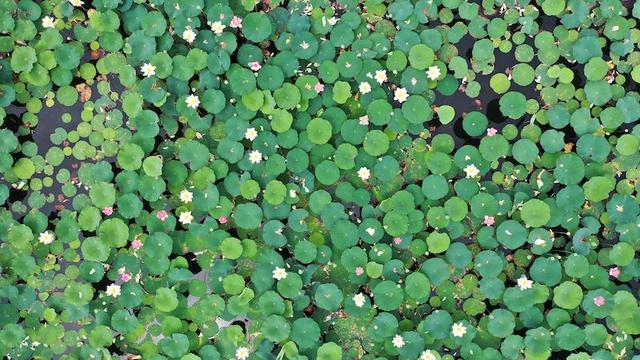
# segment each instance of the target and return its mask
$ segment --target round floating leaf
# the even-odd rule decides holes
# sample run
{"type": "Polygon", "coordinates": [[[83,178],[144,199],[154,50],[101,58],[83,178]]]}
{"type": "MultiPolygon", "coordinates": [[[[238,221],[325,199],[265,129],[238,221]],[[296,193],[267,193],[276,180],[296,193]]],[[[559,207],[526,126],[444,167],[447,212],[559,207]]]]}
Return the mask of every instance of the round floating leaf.
{"type": "Polygon", "coordinates": [[[158,177],[162,175],[162,166],[163,168],[162,158],[158,156],[151,156],[144,159],[142,166],[146,174],[153,177],[158,177]]]}
{"type": "Polygon", "coordinates": [[[343,356],[343,352],[342,348],[333,342],[329,342],[322,345],[318,348],[317,353],[316,360],[328,360],[341,359],[343,356]]]}
{"type": "Polygon", "coordinates": [[[472,111],[464,116],[462,124],[463,128],[468,135],[473,136],[479,136],[484,133],[486,128],[488,124],[488,120],[486,116],[482,113],[477,111],[472,111]]]}
{"type": "Polygon", "coordinates": [[[136,144],[129,143],[124,145],[118,153],[117,161],[120,167],[125,170],[134,170],[139,169],[142,164],[142,160],[144,156],[144,151],[136,144]]]}
{"type": "Polygon", "coordinates": [[[564,324],[556,330],[555,337],[555,341],[558,346],[562,349],[568,351],[572,351],[578,348],[583,344],[585,339],[585,335],[584,330],[572,324],[564,324]]]}
{"type": "Polygon", "coordinates": [[[515,318],[511,312],[503,309],[497,309],[492,311],[488,318],[489,318],[487,329],[491,335],[501,338],[504,338],[512,334],[515,327],[515,318]]]}
{"type": "Polygon", "coordinates": [[[415,124],[420,124],[430,119],[431,115],[431,108],[429,103],[424,97],[416,95],[412,95],[402,104],[402,113],[408,122],[415,124]]]}
{"type": "Polygon", "coordinates": [[[602,176],[594,176],[584,184],[585,199],[593,201],[601,201],[607,198],[614,187],[614,182],[610,178],[602,176]]]}
{"type": "Polygon", "coordinates": [[[369,155],[374,156],[378,156],[386,153],[389,147],[389,140],[387,136],[383,132],[379,130],[373,130],[368,132],[364,139],[364,144],[363,142],[364,149],[369,155]]]}
{"type": "Polygon", "coordinates": [[[533,227],[537,227],[544,226],[551,219],[551,214],[549,206],[543,201],[536,199],[531,199],[524,203],[521,209],[521,214],[522,218],[527,226],[533,227]]]}
{"type": "Polygon", "coordinates": [[[170,312],[174,310],[178,305],[177,294],[175,290],[168,288],[160,288],[156,290],[154,298],[154,308],[162,312],[170,312]]]}
{"type": "Polygon", "coordinates": [[[33,67],[34,63],[36,63],[37,59],[36,51],[32,47],[28,46],[17,46],[13,51],[11,57],[11,67],[15,73],[24,72],[29,72],[33,67]]]}
{"type": "Polygon", "coordinates": [[[455,116],[455,112],[454,108],[448,105],[442,105],[444,106],[439,106],[436,110],[436,112],[438,116],[438,118],[442,124],[447,124],[451,122],[454,118],[455,116]]]}
{"type": "Polygon", "coordinates": [[[102,241],[112,246],[118,246],[116,247],[124,246],[129,236],[129,230],[126,224],[121,220],[117,218],[113,218],[105,220],[99,227],[98,234],[102,240],[102,241]]]}
{"type": "Polygon", "coordinates": [[[307,130],[309,139],[312,143],[317,144],[323,144],[327,142],[331,138],[332,130],[332,126],[330,122],[326,120],[319,118],[313,118],[307,125],[307,130]]]}
{"type": "Polygon", "coordinates": [[[501,223],[496,230],[496,236],[498,241],[504,246],[509,249],[517,249],[525,243],[528,234],[526,229],[522,225],[516,221],[512,220],[508,220],[501,223]]]}
{"type": "Polygon", "coordinates": [[[171,337],[163,338],[160,342],[160,347],[165,355],[166,354],[172,357],[179,357],[187,353],[189,346],[188,337],[183,334],[172,334],[171,337]]]}
{"type": "Polygon", "coordinates": [[[32,160],[27,158],[20,158],[14,165],[13,170],[16,176],[20,179],[26,180],[31,178],[34,174],[36,169],[34,164],[32,160]]]}
{"type": "Polygon", "coordinates": [[[93,185],[92,185],[89,191],[89,195],[94,205],[99,208],[104,208],[112,206],[116,200],[116,191],[114,185],[109,183],[99,182],[93,185]]]}
{"type": "Polygon", "coordinates": [[[408,275],[406,279],[405,291],[407,295],[414,299],[421,301],[425,301],[431,292],[431,284],[428,278],[424,274],[420,273],[413,273],[408,275]]]}
{"type": "Polygon", "coordinates": [[[422,44],[417,44],[410,49],[408,59],[411,66],[419,70],[424,70],[428,68],[433,62],[434,58],[434,53],[432,49],[426,45],[422,44]]]}
{"type": "Polygon", "coordinates": [[[241,31],[244,36],[249,40],[255,42],[259,42],[264,40],[268,38],[272,34],[273,28],[271,21],[267,15],[263,13],[255,13],[251,12],[243,19],[241,31]]]}
{"type": "Polygon", "coordinates": [[[264,324],[262,328],[265,332],[265,337],[270,340],[276,342],[280,342],[288,338],[290,334],[291,329],[288,321],[284,317],[276,315],[271,315],[266,319],[264,324]]]}
{"type": "Polygon", "coordinates": [[[509,88],[510,86],[510,81],[506,74],[500,73],[496,73],[498,74],[493,75],[490,80],[490,86],[496,93],[501,94],[505,93],[509,88]]]}
{"type": "Polygon", "coordinates": [[[519,92],[513,91],[509,91],[500,97],[499,104],[501,113],[506,116],[512,119],[517,119],[521,117],[525,114],[526,110],[526,97],[519,92]]]}
{"type": "Polygon", "coordinates": [[[519,162],[523,164],[529,164],[533,162],[538,156],[538,149],[535,143],[528,139],[520,139],[514,144],[512,150],[514,158],[519,162]]]}
{"type": "Polygon", "coordinates": [[[575,308],[579,305],[583,298],[582,288],[578,285],[569,281],[565,281],[558,286],[553,289],[553,300],[555,304],[562,308],[570,310],[575,308]]]}
{"type": "Polygon", "coordinates": [[[239,204],[235,209],[233,214],[233,218],[236,225],[243,229],[252,229],[257,228],[261,225],[263,213],[261,208],[257,205],[253,203],[246,203],[244,204],[239,204]]]}
{"type": "Polygon", "coordinates": [[[394,283],[390,281],[382,281],[373,289],[373,293],[375,302],[378,307],[382,310],[386,311],[390,311],[398,308],[402,303],[404,299],[403,292],[401,288],[394,283]]]}
{"type": "Polygon", "coordinates": [[[450,239],[447,233],[441,233],[433,232],[427,237],[426,241],[430,252],[435,253],[440,253],[446,251],[450,243],[450,239]]]}
{"type": "Polygon", "coordinates": [[[296,342],[296,343],[300,349],[308,349],[313,347],[319,340],[321,335],[320,328],[317,323],[313,320],[309,318],[297,318],[293,323],[291,327],[291,339],[296,342]]]}
{"type": "Polygon", "coordinates": [[[209,151],[207,147],[201,143],[197,141],[191,140],[181,145],[178,153],[181,161],[188,163],[192,170],[196,170],[204,166],[209,160],[209,151]]]}
{"type": "Polygon", "coordinates": [[[103,262],[107,260],[109,256],[110,252],[110,248],[99,238],[94,237],[90,237],[83,241],[81,248],[82,254],[86,260],[91,261],[103,262]]]}
{"type": "Polygon", "coordinates": [[[552,0],[545,0],[542,4],[542,9],[546,15],[548,15],[552,16],[561,14],[565,7],[565,0],[560,0],[556,1],[552,0]]]}
{"type": "Polygon", "coordinates": [[[315,292],[314,298],[316,303],[319,308],[324,309],[329,311],[333,311],[337,310],[340,306],[343,299],[343,295],[339,288],[334,284],[330,283],[326,283],[318,286],[315,292]]]}

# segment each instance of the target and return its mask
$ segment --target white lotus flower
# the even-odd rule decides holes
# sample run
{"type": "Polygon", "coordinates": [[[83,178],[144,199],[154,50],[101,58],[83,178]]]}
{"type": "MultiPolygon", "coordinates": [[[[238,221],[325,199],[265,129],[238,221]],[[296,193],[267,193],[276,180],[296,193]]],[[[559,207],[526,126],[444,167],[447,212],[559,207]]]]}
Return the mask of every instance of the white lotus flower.
{"type": "Polygon", "coordinates": [[[190,44],[194,42],[196,38],[196,33],[189,27],[187,27],[182,34],[182,38],[190,44]]]}
{"type": "Polygon", "coordinates": [[[403,347],[405,344],[403,337],[400,335],[396,334],[393,339],[392,342],[394,347],[399,348],[403,347]]]}
{"type": "Polygon", "coordinates": [[[85,3],[81,0],[69,0],[69,3],[75,7],[79,7],[83,5],[85,3]]]}
{"type": "Polygon", "coordinates": [[[365,167],[361,167],[358,171],[357,173],[360,178],[364,181],[368,180],[370,177],[371,173],[369,169],[365,167]]]}
{"type": "Polygon", "coordinates": [[[223,22],[219,21],[217,21],[213,23],[212,22],[211,29],[216,35],[221,35],[224,30],[226,26],[221,23],[223,22]]]}
{"type": "Polygon", "coordinates": [[[193,199],[193,193],[185,189],[181,191],[179,195],[180,200],[184,203],[188,203],[192,201],[193,199]]]}
{"type": "Polygon", "coordinates": [[[436,358],[432,351],[430,350],[424,350],[421,355],[420,360],[436,360],[436,358]]]}
{"type": "Polygon", "coordinates": [[[454,337],[462,337],[466,334],[467,330],[465,326],[460,322],[452,325],[452,333],[454,337]]]}
{"type": "Polygon", "coordinates": [[[197,109],[200,104],[200,101],[198,96],[194,94],[191,94],[186,97],[185,101],[188,107],[192,108],[193,109],[197,109]]]}
{"type": "Polygon", "coordinates": [[[249,357],[250,353],[249,349],[245,347],[238,347],[235,353],[236,360],[245,360],[249,357]]]}
{"type": "Polygon", "coordinates": [[[524,290],[532,288],[533,281],[528,279],[527,278],[525,275],[522,275],[517,281],[518,287],[519,285],[520,290],[524,290]]]}
{"type": "Polygon", "coordinates": [[[148,77],[152,76],[156,74],[156,66],[155,66],[150,63],[146,63],[142,65],[140,69],[143,75],[143,76],[148,77]]]}
{"type": "Polygon", "coordinates": [[[430,80],[434,80],[438,79],[441,75],[441,72],[439,67],[437,66],[430,66],[427,71],[427,76],[430,80]]]}
{"type": "Polygon", "coordinates": [[[121,295],[121,289],[119,285],[115,284],[109,284],[106,289],[106,293],[107,295],[115,298],[121,295]]]}
{"type": "Polygon", "coordinates": [[[249,153],[249,161],[254,164],[257,164],[261,162],[262,160],[262,156],[261,152],[257,150],[254,150],[249,153]]]}
{"type": "Polygon", "coordinates": [[[467,165],[463,170],[465,171],[466,175],[467,178],[471,178],[476,176],[478,175],[480,171],[479,170],[474,164],[469,164],[471,165],[467,165]]]}
{"type": "Polygon", "coordinates": [[[253,141],[258,135],[258,134],[255,128],[251,127],[246,130],[244,136],[247,140],[253,141]]]}
{"type": "Polygon", "coordinates": [[[370,236],[373,236],[375,233],[375,229],[370,227],[365,230],[370,236]]]}
{"type": "Polygon", "coordinates": [[[45,28],[54,28],[55,26],[56,19],[50,16],[46,16],[42,18],[42,26],[45,28]]]}
{"type": "Polygon", "coordinates": [[[361,293],[357,293],[359,294],[354,295],[352,299],[354,302],[356,306],[360,308],[364,306],[365,302],[365,296],[361,293]]]}
{"type": "Polygon", "coordinates": [[[409,95],[406,89],[404,88],[397,88],[394,93],[394,100],[395,100],[401,103],[405,102],[409,96],[409,95]]]}
{"type": "Polygon", "coordinates": [[[280,267],[275,267],[272,274],[274,279],[279,280],[285,279],[287,277],[287,273],[285,269],[280,267]]]}
{"type": "Polygon", "coordinates": [[[380,84],[381,84],[387,80],[386,70],[377,70],[375,73],[374,77],[376,81],[380,84]]]}
{"type": "Polygon", "coordinates": [[[181,213],[180,212],[179,221],[180,223],[184,225],[189,224],[191,223],[193,219],[193,214],[192,216],[191,211],[186,211],[181,213]]]}
{"type": "Polygon", "coordinates": [[[55,240],[55,236],[52,232],[48,231],[47,231],[40,233],[40,234],[38,238],[39,242],[45,245],[49,245],[50,244],[55,240]]]}
{"type": "Polygon", "coordinates": [[[370,92],[371,91],[371,87],[369,83],[367,82],[361,82],[359,85],[359,92],[362,94],[366,94],[370,92]]]}

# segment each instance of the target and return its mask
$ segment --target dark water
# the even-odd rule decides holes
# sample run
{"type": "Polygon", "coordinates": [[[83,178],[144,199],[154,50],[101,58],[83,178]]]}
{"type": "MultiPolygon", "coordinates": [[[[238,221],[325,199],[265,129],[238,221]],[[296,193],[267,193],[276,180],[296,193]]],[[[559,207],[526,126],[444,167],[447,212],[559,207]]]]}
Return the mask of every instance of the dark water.
{"type": "MultiPolygon", "coordinates": [[[[28,141],[36,144],[38,148],[38,154],[44,157],[48,149],[52,147],[58,147],[63,148],[65,144],[73,147],[73,143],[64,142],[56,146],[51,139],[57,128],[61,128],[69,132],[77,129],[78,125],[82,123],[81,114],[84,108],[84,102],[79,101],[71,106],[64,106],[57,102],[51,107],[47,107],[43,104],[42,110],[36,115],[40,118],[38,125],[30,129],[26,135],[18,136],[21,144],[28,141]],[[66,123],[61,120],[64,114],[71,114],[71,121],[66,123]]],[[[54,168],[54,172],[51,176],[54,180],[51,187],[43,187],[42,192],[46,197],[51,193],[54,197],[52,202],[47,201],[39,210],[51,217],[55,217],[57,211],[63,206],[69,209],[71,200],[63,197],[62,184],[55,180],[55,176],[60,169],[68,169],[72,178],[77,176],[78,170],[83,163],[93,163],[97,161],[91,159],[79,160],[72,156],[65,156],[63,162],[54,168]]],[[[4,124],[15,133],[22,124],[21,116],[26,112],[26,107],[16,102],[6,108],[7,116],[4,124]]],[[[8,184],[10,191],[9,202],[26,201],[33,192],[32,190],[23,191],[15,189],[8,184]]],[[[116,76],[107,76],[112,91],[121,94],[125,89],[120,83],[116,76]]],[[[91,97],[86,100],[95,102],[100,96],[97,89],[97,81],[91,85],[91,97]]],[[[83,186],[77,186],[77,194],[87,192],[83,186]]],[[[86,54],[83,62],[97,63],[86,54]]],[[[82,83],[78,77],[70,85],[74,86],[82,83]]],[[[34,177],[43,179],[46,175],[37,172],[34,177]]],[[[101,159],[110,162],[115,162],[115,157],[101,159]]],[[[14,154],[14,161],[19,158],[21,154],[14,154]]],[[[79,140],[89,141],[85,137],[79,140]]],[[[24,214],[14,214],[19,217],[24,214]]],[[[98,113],[96,109],[93,114],[98,113]]]]}
{"type": "MultiPolygon", "coordinates": [[[[437,93],[435,105],[449,105],[455,108],[456,114],[455,120],[445,125],[436,126],[435,134],[448,134],[453,137],[457,148],[465,144],[469,144],[477,147],[483,135],[475,137],[468,136],[462,127],[462,120],[467,113],[478,111],[484,114],[489,120],[488,126],[500,130],[508,124],[512,124],[521,129],[530,121],[531,115],[525,114],[522,119],[515,120],[509,119],[502,115],[499,109],[499,100],[501,95],[494,93],[489,84],[491,76],[497,73],[506,73],[519,63],[516,59],[514,54],[516,47],[515,44],[509,52],[504,53],[498,49],[494,49],[495,62],[493,71],[488,76],[478,72],[474,80],[480,84],[481,89],[477,98],[471,98],[462,91],[456,91],[453,95],[447,96],[437,93]]],[[[472,50],[475,43],[478,40],[467,34],[455,45],[458,50],[458,55],[464,58],[469,62],[472,57],[472,50]]],[[[541,103],[539,93],[535,88],[537,83],[533,82],[529,85],[523,87],[512,81],[509,91],[517,91],[523,94],[528,99],[534,99],[541,103]]],[[[541,31],[552,31],[559,23],[559,19],[554,17],[542,17],[536,19],[541,31]]],[[[581,79],[583,65],[577,64],[567,64],[573,70],[576,77],[581,79]]],[[[535,55],[528,64],[535,69],[541,62],[535,55]]],[[[526,37],[524,43],[535,49],[533,37],[526,37]]],[[[509,31],[515,31],[517,24],[510,26],[509,31]]]]}
{"type": "MultiPolygon", "coordinates": [[[[57,128],[62,128],[69,132],[75,129],[81,123],[80,114],[83,109],[83,104],[79,102],[70,107],[66,107],[56,103],[53,107],[49,108],[43,107],[39,115],[40,121],[36,127],[31,129],[30,134],[19,137],[20,143],[27,141],[34,142],[38,147],[38,154],[44,156],[49,148],[58,146],[62,147],[62,145],[55,145],[51,140],[50,136],[54,133],[57,128]],[[61,122],[61,116],[66,113],[72,114],[72,120],[67,123],[61,122]]],[[[39,210],[54,217],[56,210],[56,205],[66,205],[58,195],[62,196],[62,185],[54,179],[58,170],[63,169],[68,169],[72,177],[77,176],[77,172],[82,162],[71,156],[65,156],[63,162],[59,165],[55,167],[54,172],[51,176],[54,180],[52,186],[45,187],[41,190],[43,194],[54,194],[55,198],[53,202],[48,202],[39,210]]],[[[32,193],[32,190],[23,191],[11,188],[9,202],[22,201],[26,201],[32,193]]],[[[7,109],[11,122],[19,122],[20,115],[26,111],[23,107],[12,105],[7,109]]],[[[41,179],[46,176],[41,173],[37,173],[33,176],[41,179]]],[[[79,187],[77,193],[83,193],[83,188],[79,187]]]]}

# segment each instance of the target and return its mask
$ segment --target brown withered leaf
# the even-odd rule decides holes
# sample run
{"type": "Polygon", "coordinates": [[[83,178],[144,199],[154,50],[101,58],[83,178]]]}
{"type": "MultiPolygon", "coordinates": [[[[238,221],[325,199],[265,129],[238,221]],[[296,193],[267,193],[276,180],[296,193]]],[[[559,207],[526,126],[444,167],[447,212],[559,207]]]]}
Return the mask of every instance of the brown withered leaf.
{"type": "Polygon", "coordinates": [[[564,146],[564,152],[566,153],[570,153],[572,151],[573,147],[573,143],[566,143],[564,146]]]}
{"type": "Polygon", "coordinates": [[[80,101],[83,103],[91,99],[92,94],[92,90],[90,86],[89,87],[86,83],[82,83],[75,86],[80,95],[80,101]]]}

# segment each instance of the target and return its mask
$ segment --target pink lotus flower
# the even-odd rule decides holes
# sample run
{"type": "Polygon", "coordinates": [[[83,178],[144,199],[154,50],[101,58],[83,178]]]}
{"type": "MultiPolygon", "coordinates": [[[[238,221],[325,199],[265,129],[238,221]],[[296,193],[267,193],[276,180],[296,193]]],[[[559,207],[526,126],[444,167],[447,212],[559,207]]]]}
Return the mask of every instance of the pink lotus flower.
{"type": "Polygon", "coordinates": [[[168,217],[168,213],[164,210],[161,210],[157,212],[156,217],[161,221],[165,221],[168,217]]]}
{"type": "Polygon", "coordinates": [[[493,128],[488,128],[487,131],[487,136],[491,137],[492,136],[496,135],[497,133],[497,129],[493,128]]]}
{"type": "Polygon", "coordinates": [[[364,269],[361,267],[356,267],[355,270],[355,274],[358,276],[362,275],[364,273],[364,269]]]}
{"type": "Polygon", "coordinates": [[[600,296],[598,296],[593,299],[595,305],[599,307],[603,306],[605,304],[605,300],[604,297],[600,296]]]}
{"type": "Polygon", "coordinates": [[[226,224],[228,220],[226,216],[220,216],[218,219],[219,223],[222,224],[226,224]]]}
{"type": "Polygon", "coordinates": [[[143,244],[142,243],[140,240],[136,239],[132,241],[131,246],[134,250],[137,250],[141,248],[143,244]]]}
{"type": "Polygon", "coordinates": [[[399,237],[395,237],[394,239],[394,243],[397,245],[399,245],[402,241],[403,240],[399,237]]]}
{"type": "Polygon", "coordinates": [[[323,84],[319,82],[315,85],[315,89],[318,94],[324,91],[324,84],[323,84]]]}
{"type": "Polygon", "coordinates": [[[367,115],[366,115],[359,117],[359,124],[365,126],[369,125],[369,119],[367,115]]]}
{"type": "Polygon", "coordinates": [[[483,223],[487,226],[492,226],[495,222],[495,218],[492,216],[484,216],[484,220],[483,223]]]}
{"type": "Polygon", "coordinates": [[[123,282],[127,282],[131,279],[131,275],[128,273],[124,272],[120,275],[120,278],[123,282]]]}
{"type": "Polygon", "coordinates": [[[235,29],[236,28],[241,28],[242,26],[242,19],[237,16],[234,16],[231,21],[230,23],[230,27],[235,29]]]}
{"type": "Polygon", "coordinates": [[[248,65],[252,71],[259,71],[261,69],[261,65],[257,62],[250,62],[248,65]]]}
{"type": "Polygon", "coordinates": [[[113,208],[111,207],[106,207],[102,209],[102,213],[105,215],[109,216],[112,215],[113,211],[113,208]]]}
{"type": "Polygon", "coordinates": [[[614,278],[618,279],[619,275],[620,275],[620,271],[618,267],[613,267],[609,269],[609,275],[614,278]]]}

